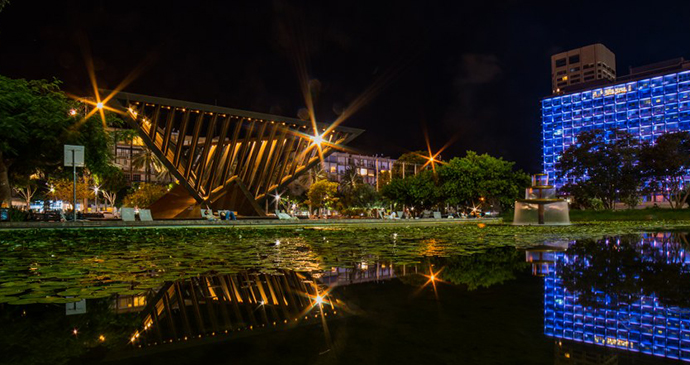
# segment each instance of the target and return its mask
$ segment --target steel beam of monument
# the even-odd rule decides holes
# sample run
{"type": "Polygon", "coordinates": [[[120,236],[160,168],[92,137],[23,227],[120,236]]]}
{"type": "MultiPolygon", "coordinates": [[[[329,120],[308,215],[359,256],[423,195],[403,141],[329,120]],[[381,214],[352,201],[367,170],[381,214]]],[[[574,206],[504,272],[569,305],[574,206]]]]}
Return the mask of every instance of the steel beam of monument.
{"type": "MultiPolygon", "coordinates": [[[[155,154],[180,184],[150,207],[154,218],[199,218],[201,209],[207,206],[215,210],[233,210],[242,215],[266,215],[261,205],[269,193],[281,190],[296,178],[320,162],[318,150],[310,137],[314,132],[311,123],[296,119],[163,98],[120,92],[110,101],[111,106],[119,108],[129,116],[125,121],[136,130],[146,146],[155,154]]],[[[345,145],[364,131],[357,128],[337,127],[322,138],[326,143],[322,145],[323,156],[327,156],[335,150],[329,145],[345,145]]],[[[327,129],[326,125],[318,124],[320,134],[327,129]]]]}

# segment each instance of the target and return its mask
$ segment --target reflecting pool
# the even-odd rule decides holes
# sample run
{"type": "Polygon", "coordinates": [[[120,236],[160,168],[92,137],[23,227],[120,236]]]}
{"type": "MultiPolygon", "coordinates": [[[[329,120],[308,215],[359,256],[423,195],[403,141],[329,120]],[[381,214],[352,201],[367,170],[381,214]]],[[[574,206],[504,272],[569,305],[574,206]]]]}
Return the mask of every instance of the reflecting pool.
{"type": "Polygon", "coordinates": [[[314,230],[140,231],[125,233],[116,230],[83,232],[53,231],[27,244],[20,235],[0,236],[0,344],[2,364],[220,364],[347,364],[660,364],[690,362],[690,260],[685,232],[618,232],[614,236],[595,232],[586,237],[561,234],[552,237],[502,234],[489,228],[476,228],[480,235],[460,237],[446,230],[386,230],[364,231],[314,230]]]}

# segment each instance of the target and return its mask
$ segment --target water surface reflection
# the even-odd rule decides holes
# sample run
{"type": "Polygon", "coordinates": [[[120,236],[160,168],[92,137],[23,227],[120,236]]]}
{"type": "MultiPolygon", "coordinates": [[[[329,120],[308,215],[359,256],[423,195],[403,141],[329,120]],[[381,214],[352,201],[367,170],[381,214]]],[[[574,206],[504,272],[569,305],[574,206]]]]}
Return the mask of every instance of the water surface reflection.
{"type": "MultiPolygon", "coordinates": [[[[133,283],[102,296],[89,278],[70,273],[70,287],[46,292],[59,278],[51,277],[30,290],[16,286],[17,295],[6,285],[4,290],[34,304],[22,305],[0,304],[0,342],[3,352],[0,363],[45,364],[78,363],[145,364],[227,363],[238,364],[278,363],[287,364],[376,363],[561,364],[607,364],[679,362],[690,357],[690,263],[684,234],[657,233],[590,240],[564,241],[536,245],[526,251],[510,247],[494,247],[463,255],[444,255],[436,240],[425,239],[417,256],[398,255],[395,237],[388,254],[342,249],[330,261],[339,264],[325,268],[309,245],[298,245],[290,255],[310,264],[296,270],[285,267],[289,258],[281,252],[289,240],[262,250],[254,265],[222,265],[223,270],[192,274],[172,280],[155,281],[148,287],[133,283]],[[32,295],[42,299],[58,290],[69,303],[36,303],[32,295]],[[88,293],[89,300],[69,296],[88,293]]],[[[110,287],[128,283],[109,282],[110,287]]]]}
{"type": "MultiPolygon", "coordinates": [[[[551,266],[547,271],[544,282],[544,333],[557,339],[557,357],[570,358],[574,353],[561,350],[564,340],[574,341],[672,359],[690,360],[690,261],[684,234],[656,233],[639,236],[610,237],[600,240],[581,240],[570,245],[566,251],[553,250],[549,254],[551,266]]],[[[597,359],[605,364],[610,354],[597,359]]]]}

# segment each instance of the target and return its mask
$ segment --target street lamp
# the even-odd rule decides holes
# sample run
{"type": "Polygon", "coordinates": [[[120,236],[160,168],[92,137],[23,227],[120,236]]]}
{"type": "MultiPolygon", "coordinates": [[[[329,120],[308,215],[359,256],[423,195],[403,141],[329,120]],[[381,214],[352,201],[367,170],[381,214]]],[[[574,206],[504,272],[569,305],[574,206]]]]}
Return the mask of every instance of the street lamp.
{"type": "Polygon", "coordinates": [[[95,197],[95,207],[97,213],[99,211],[98,206],[98,194],[100,189],[99,186],[94,186],[93,191],[94,189],[95,197]]]}
{"type": "Polygon", "coordinates": [[[96,105],[96,106],[98,109],[102,109],[104,108],[104,104],[102,102],[98,102],[96,105]]]}

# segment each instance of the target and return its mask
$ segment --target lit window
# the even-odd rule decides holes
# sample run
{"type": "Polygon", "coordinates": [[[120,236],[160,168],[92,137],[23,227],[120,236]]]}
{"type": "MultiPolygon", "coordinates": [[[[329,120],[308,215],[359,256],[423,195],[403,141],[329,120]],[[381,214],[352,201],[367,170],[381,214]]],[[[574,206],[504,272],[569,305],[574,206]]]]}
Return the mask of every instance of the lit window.
{"type": "Polygon", "coordinates": [[[138,297],[134,297],[134,306],[136,307],[145,306],[146,304],[146,297],[144,296],[136,296],[138,297]]]}

